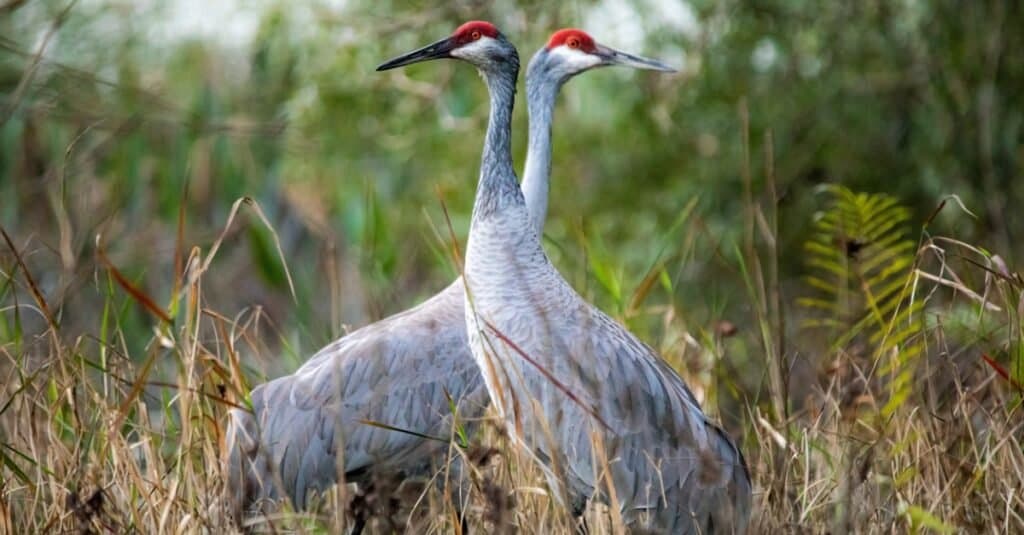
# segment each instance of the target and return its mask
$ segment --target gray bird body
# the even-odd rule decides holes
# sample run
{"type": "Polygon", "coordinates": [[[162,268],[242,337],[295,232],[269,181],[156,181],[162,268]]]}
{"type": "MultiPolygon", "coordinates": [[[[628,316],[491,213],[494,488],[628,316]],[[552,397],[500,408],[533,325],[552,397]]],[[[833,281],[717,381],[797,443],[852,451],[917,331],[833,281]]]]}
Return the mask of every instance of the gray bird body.
{"type": "Polygon", "coordinates": [[[460,279],[420,305],[357,330],[326,346],[294,373],[256,387],[251,394],[253,413],[233,409],[228,434],[229,489],[239,510],[252,509],[263,500],[278,500],[287,496],[297,508],[304,508],[312,491],[323,491],[338,481],[339,472],[350,482],[365,482],[377,475],[415,476],[428,473],[446,460],[449,444],[415,434],[448,439],[452,433],[452,416],[449,397],[457,403],[460,420],[471,429],[489,401],[467,348],[462,307],[463,286],[460,279]],[[368,420],[410,432],[399,432],[368,424],[368,420]]]}
{"type": "MultiPolygon", "coordinates": [[[[311,493],[329,488],[343,474],[346,481],[361,483],[379,474],[424,475],[447,458],[449,444],[365,424],[369,420],[431,437],[448,438],[452,431],[452,417],[446,393],[459,402],[458,415],[468,434],[472,434],[489,398],[468,344],[464,311],[464,284],[461,277],[419,306],[356,330],[320,350],[296,372],[255,387],[251,394],[253,411],[231,410],[227,436],[229,488],[239,515],[265,501],[278,501],[287,496],[296,508],[304,508],[311,493]]],[[[551,100],[530,108],[530,144],[523,187],[533,193],[529,205],[537,232],[542,231],[548,200],[548,174],[550,166],[550,124],[554,95],[537,93],[536,98],[551,100]]]]}
{"type": "Polygon", "coordinates": [[[512,169],[508,134],[515,75],[481,68],[492,94],[492,107],[467,250],[465,272],[467,288],[465,312],[470,345],[494,405],[505,420],[509,434],[543,464],[555,491],[566,496],[576,511],[592,496],[617,505],[627,526],[667,533],[727,532],[744,530],[749,516],[751,495],[749,474],[739,450],[727,435],[706,418],[683,381],[653,350],[576,293],[547,259],[512,169]],[[606,471],[611,476],[614,499],[604,483],[606,471]]]}
{"type": "MultiPolygon", "coordinates": [[[[491,110],[467,260],[471,296],[465,296],[462,278],[419,306],[353,332],[320,351],[296,373],[257,387],[252,393],[253,412],[232,410],[227,439],[230,491],[239,509],[249,509],[264,499],[288,498],[303,508],[310,492],[331,486],[340,472],[350,481],[367,481],[375,474],[420,474],[446,458],[447,444],[361,423],[364,419],[431,436],[448,437],[452,428],[447,393],[460,402],[459,413],[470,426],[490,396],[508,420],[512,436],[542,459],[556,488],[564,488],[576,507],[598,489],[591,452],[591,431],[596,429],[604,441],[621,507],[630,526],[681,527],[741,527],[749,511],[749,480],[738,451],[722,432],[706,421],[682,381],[654,353],[609,318],[584,302],[558,275],[540,248],[539,235],[546,209],[550,155],[550,119],[556,93],[569,74],[549,84],[529,85],[531,140],[522,193],[516,183],[509,150],[509,123],[518,64],[513,49],[498,51],[516,60],[512,72],[482,67],[491,93],[491,110]],[[542,356],[542,366],[559,378],[592,409],[584,410],[568,400],[564,388],[557,388],[492,333],[481,332],[477,312],[533,356],[542,356]],[[661,462],[663,476],[655,481],[644,462],[661,462]],[[617,434],[594,427],[593,409],[617,434]],[[543,422],[559,422],[553,433],[541,430],[543,422]],[[491,359],[482,335],[498,350],[491,359]],[[703,455],[707,462],[694,464],[695,455],[703,455]],[[651,515],[636,512],[649,507],[651,515]]],[[[493,51],[479,46],[451,53],[474,63],[493,51]]]]}

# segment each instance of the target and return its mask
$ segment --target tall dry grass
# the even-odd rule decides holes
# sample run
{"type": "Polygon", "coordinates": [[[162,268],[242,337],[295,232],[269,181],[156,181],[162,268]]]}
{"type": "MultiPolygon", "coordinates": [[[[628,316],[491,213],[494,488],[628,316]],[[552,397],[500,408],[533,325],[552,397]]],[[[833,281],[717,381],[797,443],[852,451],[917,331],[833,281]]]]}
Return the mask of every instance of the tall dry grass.
{"type": "MultiPolygon", "coordinates": [[[[778,352],[761,367],[761,377],[727,377],[743,372],[728,351],[737,326],[721,327],[703,343],[680,331],[677,305],[633,309],[663,315],[663,342],[689,337],[688,344],[664,343],[661,350],[688,378],[741,439],[755,480],[754,532],[1015,532],[1024,530],[1024,449],[1021,412],[1021,312],[1024,281],[997,257],[972,245],[923,233],[908,278],[908,296],[923,302],[924,326],[904,347],[922,347],[921,357],[906,362],[912,378],[897,406],[891,404],[895,383],[884,362],[900,361],[899,346],[880,358],[870,355],[869,341],[808,355],[782,349],[780,323],[765,306],[758,335],[762,344],[778,352]],[[695,360],[709,365],[695,371],[695,360]]],[[[4,385],[0,407],[3,473],[0,522],[5,532],[217,532],[233,530],[222,497],[224,477],[219,463],[226,409],[246,405],[251,359],[267,358],[266,323],[256,312],[227,317],[210,308],[203,292],[207,270],[215,270],[218,241],[206,252],[179,241],[171,287],[177,289],[166,306],[118,269],[97,245],[95,273],[88,284],[104,295],[95,332],[67,333],[25,258],[39,247],[34,238],[5,234],[0,293],[4,385]],[[143,310],[152,328],[150,339],[132,354],[120,324],[129,309],[143,310]]],[[[571,531],[569,518],[550,497],[537,469],[505,441],[497,425],[487,425],[466,450],[451,449],[474,467],[474,486],[465,512],[472,531],[548,533],[571,531]]],[[[370,513],[375,531],[450,532],[459,530],[453,500],[429,482],[379,482],[369,493],[337,488],[316,502],[310,511],[253,520],[248,527],[258,530],[332,532],[350,525],[352,511],[370,513]]],[[[750,246],[744,261],[755,299],[773,295],[770,269],[752,268],[754,261],[773,257],[768,240],[750,246]]],[[[595,533],[612,532],[608,511],[597,507],[588,512],[588,526],[595,533]]],[[[781,314],[799,310],[779,302],[781,314]]]]}
{"type": "MultiPolygon", "coordinates": [[[[427,286],[420,273],[405,273],[383,306],[370,302],[358,262],[339,255],[315,186],[290,185],[260,198],[275,198],[277,217],[267,217],[250,200],[232,205],[225,193],[254,188],[245,178],[263,173],[266,148],[209,133],[240,127],[233,123],[153,121],[145,114],[87,115],[106,95],[81,92],[64,122],[48,131],[45,102],[21,111],[20,145],[3,154],[16,174],[0,190],[21,203],[18,221],[4,221],[0,260],[0,533],[101,532],[227,532],[235,530],[221,495],[225,478],[220,464],[226,410],[245,406],[249,385],[297,364],[324,339],[322,322],[337,334],[345,310],[369,308],[371,317],[412,304],[401,290],[427,286]],[[149,147],[180,144],[181,168],[161,173],[137,171],[157,166],[140,148],[105,170],[99,163],[122,147],[149,147]],[[304,249],[306,281],[284,269],[296,248],[278,245],[277,232],[324,245],[304,249]],[[187,220],[185,206],[203,205],[202,221],[187,220]],[[294,314],[306,331],[282,326],[294,314]],[[231,309],[225,295],[246,303],[249,308],[231,309]]],[[[1020,417],[1024,377],[1024,284],[1019,271],[979,245],[933,235],[921,221],[908,265],[897,273],[901,302],[913,305],[919,326],[897,344],[879,342],[863,331],[847,339],[800,326],[808,320],[846,320],[795,303],[808,289],[780,274],[780,259],[805,252],[783,248],[778,219],[811,217],[779,211],[770,150],[763,179],[753,177],[746,110],[738,124],[745,155],[741,244],[717,243],[694,201],[685,204],[646,274],[625,274],[597,235],[567,224],[569,238],[552,244],[571,281],[655,346],[740,441],[755,480],[753,531],[791,533],[1024,532],[1024,418],[1020,417]],[[723,317],[702,321],[678,295],[684,268],[695,263],[742,281],[747,293],[739,312],[714,301],[714,287],[695,293],[723,317]]],[[[546,533],[570,532],[570,518],[553,501],[536,467],[505,440],[497,425],[487,425],[466,450],[451,449],[475,469],[466,516],[471,531],[546,533]]],[[[377,532],[445,533],[459,531],[454,500],[429,482],[379,481],[367,492],[335,488],[303,513],[283,512],[251,521],[254,530],[335,532],[351,525],[352,513],[368,513],[377,532]]],[[[381,215],[358,244],[382,259],[404,255],[409,244],[375,237],[402,235],[381,215]]],[[[609,513],[597,506],[588,511],[587,524],[595,534],[613,531],[609,513]]],[[[902,333],[897,314],[878,314],[874,332],[902,333]]],[[[95,79],[50,65],[73,87],[95,79]]],[[[124,88],[146,105],[153,95],[124,88]]],[[[835,243],[844,253],[861,243],[835,243]]],[[[191,112],[170,109],[175,121],[191,112]]],[[[367,191],[367,205],[383,203],[367,191]]]]}

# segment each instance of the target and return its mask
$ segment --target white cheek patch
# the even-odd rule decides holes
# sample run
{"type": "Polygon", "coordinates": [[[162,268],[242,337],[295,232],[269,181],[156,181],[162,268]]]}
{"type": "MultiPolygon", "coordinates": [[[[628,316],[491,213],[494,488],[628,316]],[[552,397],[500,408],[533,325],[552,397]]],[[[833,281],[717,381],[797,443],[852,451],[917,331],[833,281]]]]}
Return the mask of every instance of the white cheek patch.
{"type": "Polygon", "coordinates": [[[583,52],[577,49],[570,48],[565,45],[560,45],[549,51],[549,54],[555,58],[560,63],[564,65],[570,70],[576,72],[595,67],[601,63],[601,59],[594,55],[583,52]]]}
{"type": "Polygon", "coordinates": [[[455,49],[450,53],[453,57],[466,60],[477,58],[484,59],[487,55],[487,50],[493,45],[495,40],[488,36],[483,36],[479,39],[471,42],[455,49]]]}

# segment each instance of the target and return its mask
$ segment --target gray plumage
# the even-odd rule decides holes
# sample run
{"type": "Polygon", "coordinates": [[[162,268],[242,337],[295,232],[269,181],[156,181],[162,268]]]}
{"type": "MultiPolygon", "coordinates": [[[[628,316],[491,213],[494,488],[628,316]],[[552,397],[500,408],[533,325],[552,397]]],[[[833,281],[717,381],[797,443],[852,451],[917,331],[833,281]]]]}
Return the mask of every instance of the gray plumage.
{"type": "MultiPolygon", "coordinates": [[[[436,295],[417,307],[356,330],[320,350],[296,372],[256,387],[251,394],[253,411],[231,410],[227,434],[228,488],[238,515],[286,497],[298,508],[304,508],[312,492],[328,489],[342,473],[346,481],[360,483],[382,475],[424,475],[447,458],[448,444],[364,424],[373,421],[433,437],[448,438],[453,428],[447,394],[460,401],[458,412],[467,431],[472,434],[489,398],[468,345],[463,308],[464,284],[460,278],[436,295]]],[[[539,233],[542,229],[547,205],[550,152],[550,126],[554,97],[565,80],[583,71],[568,73],[554,69],[537,72],[537,85],[546,90],[530,93],[530,142],[523,188],[534,192],[528,204],[539,233]]]]}
{"type": "Polygon", "coordinates": [[[227,439],[229,490],[239,514],[260,506],[264,500],[277,501],[287,496],[297,508],[304,508],[312,492],[325,490],[336,482],[340,473],[350,482],[367,482],[376,475],[423,476],[446,460],[449,444],[363,423],[368,420],[419,434],[448,439],[452,431],[452,416],[448,396],[457,402],[460,419],[470,428],[486,407],[487,396],[467,349],[462,306],[462,284],[459,280],[417,307],[356,330],[322,349],[296,372],[256,387],[251,394],[253,413],[235,409],[231,412],[227,439]]]}
{"type": "Polygon", "coordinates": [[[729,437],[706,418],[681,378],[647,346],[612,319],[585,301],[568,285],[547,259],[514,176],[508,138],[516,72],[515,65],[504,64],[505,70],[479,66],[491,92],[492,107],[466,256],[466,319],[470,344],[494,404],[505,419],[509,433],[544,465],[553,487],[576,509],[593,496],[611,503],[610,490],[627,526],[667,533],[744,532],[749,515],[751,495],[750,479],[742,455],[729,437]],[[604,485],[606,471],[614,484],[604,485]]]}

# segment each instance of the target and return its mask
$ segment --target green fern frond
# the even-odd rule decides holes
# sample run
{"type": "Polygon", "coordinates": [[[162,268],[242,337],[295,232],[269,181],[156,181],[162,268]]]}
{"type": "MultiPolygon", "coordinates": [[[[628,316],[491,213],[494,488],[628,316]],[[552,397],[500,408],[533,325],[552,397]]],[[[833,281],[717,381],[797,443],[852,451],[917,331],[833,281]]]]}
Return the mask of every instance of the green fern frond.
{"type": "Polygon", "coordinates": [[[916,245],[906,235],[911,213],[893,197],[885,194],[856,193],[840,185],[829,185],[823,189],[828,198],[827,208],[814,216],[812,235],[804,244],[804,263],[809,273],[803,278],[809,293],[797,302],[810,313],[803,323],[804,328],[825,330],[830,336],[833,353],[848,352],[856,345],[862,354],[870,357],[886,380],[888,399],[882,411],[883,417],[892,413],[912,392],[912,362],[923,352],[922,302],[910,299],[913,289],[916,245]]]}

